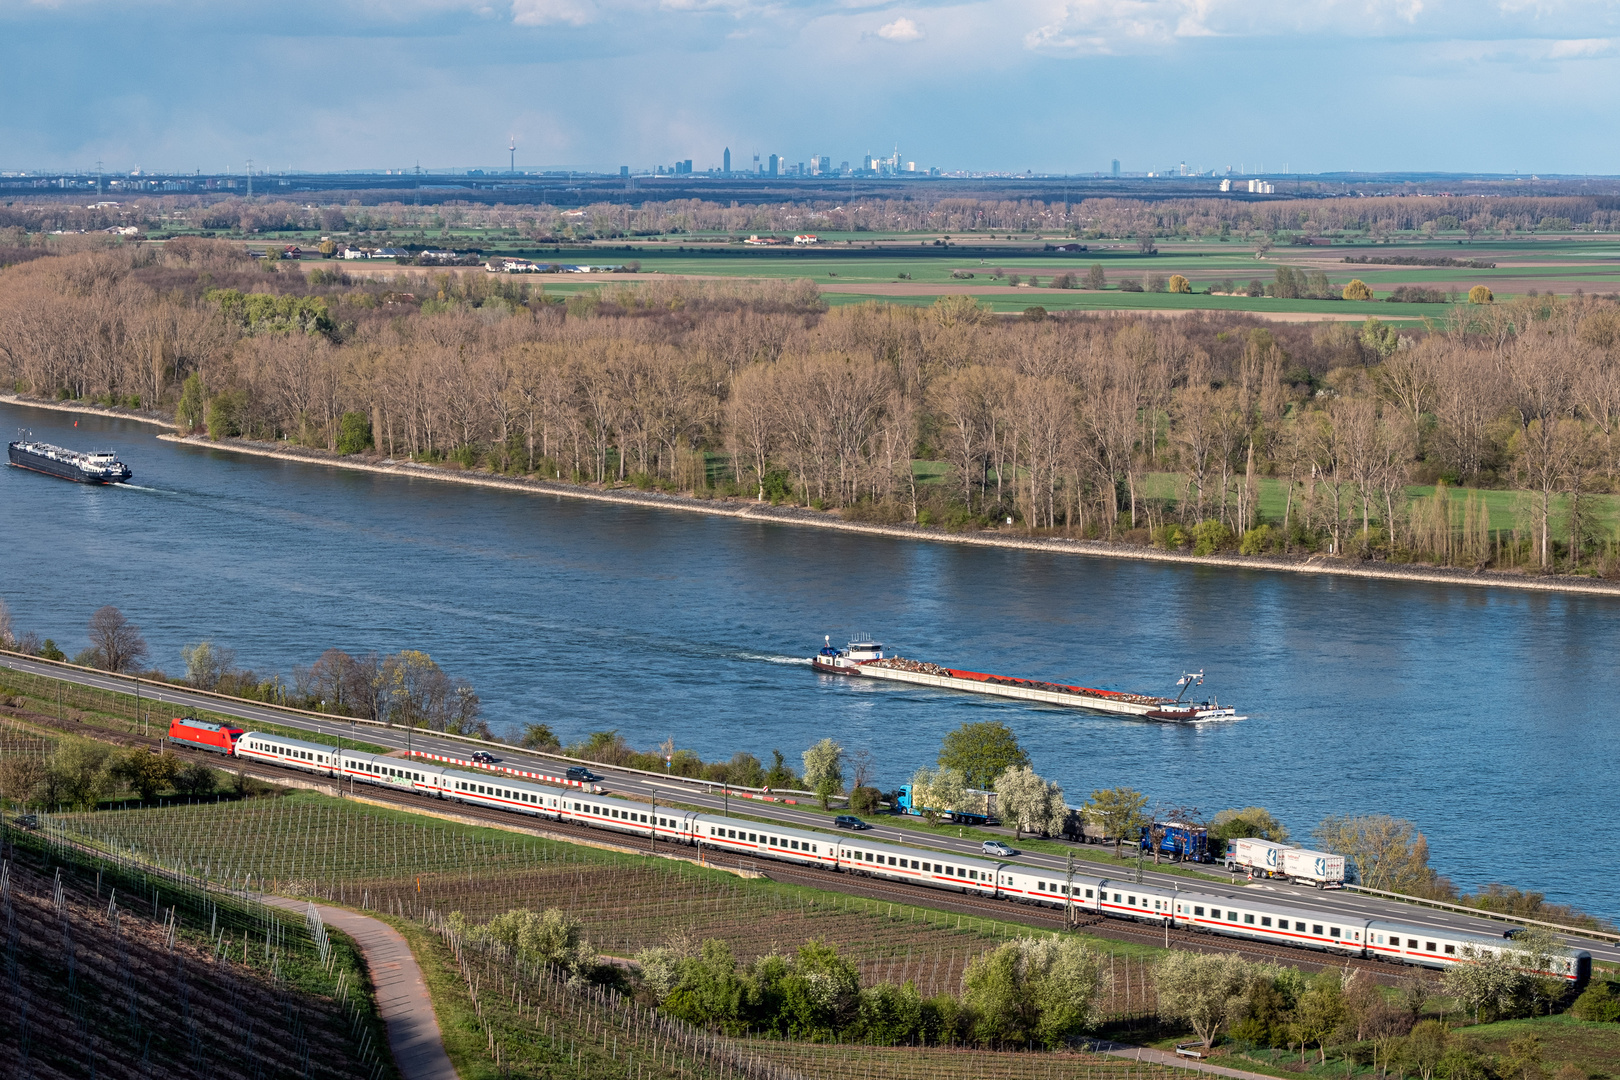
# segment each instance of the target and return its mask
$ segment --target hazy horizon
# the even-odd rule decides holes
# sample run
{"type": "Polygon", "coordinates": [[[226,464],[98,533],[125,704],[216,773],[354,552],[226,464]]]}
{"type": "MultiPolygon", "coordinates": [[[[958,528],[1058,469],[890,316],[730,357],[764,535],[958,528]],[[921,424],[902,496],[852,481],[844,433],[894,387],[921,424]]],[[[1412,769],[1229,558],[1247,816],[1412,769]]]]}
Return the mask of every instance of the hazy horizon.
{"type": "Polygon", "coordinates": [[[248,158],[267,172],[506,167],[515,137],[518,169],[639,170],[690,158],[696,171],[718,166],[727,146],[739,171],[775,152],[792,164],[826,154],[836,164],[898,152],[921,169],[1083,174],[1190,166],[1257,173],[1388,172],[1615,174],[1620,166],[1607,140],[1593,139],[1620,74],[1620,6],[1588,0],[1465,5],[1447,0],[1365,0],[1300,7],[1269,0],[1124,0],[814,3],[807,0],[423,0],[219,7],[190,0],[113,5],[105,0],[0,0],[5,116],[0,121],[0,170],[91,170],[99,159],[109,172],[242,172],[248,158]]]}

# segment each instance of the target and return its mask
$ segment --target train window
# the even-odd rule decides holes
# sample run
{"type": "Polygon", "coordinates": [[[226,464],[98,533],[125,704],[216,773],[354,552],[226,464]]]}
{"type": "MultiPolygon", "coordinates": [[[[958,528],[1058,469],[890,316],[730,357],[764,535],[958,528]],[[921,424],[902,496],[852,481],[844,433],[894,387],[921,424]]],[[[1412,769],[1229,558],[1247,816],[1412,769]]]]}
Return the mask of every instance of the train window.
{"type": "Polygon", "coordinates": [[[1255,925],[1255,916],[1252,914],[1244,914],[1244,921],[1246,925],[1255,925]]]}
{"type": "Polygon", "coordinates": [[[1414,939],[1407,939],[1407,948],[1412,949],[1418,949],[1418,941],[1414,939]]]}
{"type": "Polygon", "coordinates": [[[810,845],[810,849],[812,853],[818,853],[817,845],[810,845]]]}
{"type": "Polygon", "coordinates": [[[916,870],[920,868],[920,863],[916,860],[910,860],[910,869],[916,870]]]}
{"type": "Polygon", "coordinates": [[[749,832],[748,837],[749,842],[757,842],[757,835],[749,832]]]}
{"type": "Polygon", "coordinates": [[[1272,925],[1272,921],[1271,917],[1262,916],[1260,920],[1260,925],[1264,927],[1268,927],[1272,925]]]}
{"type": "Polygon", "coordinates": [[[1319,936],[1323,933],[1323,927],[1319,924],[1317,924],[1312,926],[1312,933],[1319,936]]]}
{"type": "Polygon", "coordinates": [[[931,873],[933,872],[933,864],[928,862],[924,862],[922,866],[923,871],[931,873]]]}
{"type": "Polygon", "coordinates": [[[1121,897],[1119,893],[1115,893],[1113,898],[1115,903],[1121,902],[1121,897]]]}
{"type": "Polygon", "coordinates": [[[1432,953],[1437,952],[1437,947],[1435,942],[1425,942],[1425,951],[1432,953]]]}
{"type": "Polygon", "coordinates": [[[796,839],[790,839],[789,846],[791,850],[798,850],[800,847],[800,842],[796,839]]]}
{"type": "Polygon", "coordinates": [[[1134,896],[1128,896],[1128,902],[1129,906],[1136,906],[1136,902],[1137,898],[1134,896]]]}
{"type": "Polygon", "coordinates": [[[732,839],[736,839],[736,835],[737,835],[735,830],[727,830],[727,838],[732,839]]]}
{"type": "Polygon", "coordinates": [[[1449,955],[1455,955],[1456,950],[1454,944],[1446,944],[1444,947],[1444,952],[1449,955]]]}
{"type": "Polygon", "coordinates": [[[1195,916],[1203,916],[1205,912],[1203,907],[1195,907],[1194,912],[1195,916]]]}
{"type": "Polygon", "coordinates": [[[1329,927],[1329,935],[1334,938],[1338,938],[1341,937],[1341,933],[1340,928],[1334,927],[1329,927]]]}
{"type": "Polygon", "coordinates": [[[1093,897],[1093,891],[1090,889],[1086,889],[1085,895],[1088,899],[1093,897]]]}

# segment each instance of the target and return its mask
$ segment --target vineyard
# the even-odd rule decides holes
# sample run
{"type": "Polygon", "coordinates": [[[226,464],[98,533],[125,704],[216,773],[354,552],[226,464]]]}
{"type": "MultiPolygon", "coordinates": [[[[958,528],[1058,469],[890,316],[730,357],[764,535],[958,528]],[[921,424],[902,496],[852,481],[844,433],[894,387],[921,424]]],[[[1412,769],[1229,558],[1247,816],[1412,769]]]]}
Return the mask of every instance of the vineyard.
{"type": "Polygon", "coordinates": [[[1188,1070],[1082,1052],[1024,1053],[978,1051],[943,1047],[887,1047],[726,1037],[693,1027],[610,989],[572,984],[554,968],[536,966],[464,943],[438,914],[428,910],[420,921],[395,919],[410,938],[432,988],[448,1051],[464,1080],[492,1080],[516,1075],[573,1078],[622,1076],[629,1080],[1059,1080],[1186,1080],[1194,1075],[1188,1070]]]}
{"type": "Polygon", "coordinates": [[[379,1080],[395,1074],[379,1041],[383,1034],[357,954],[345,937],[258,905],[215,895],[177,876],[150,872],[125,861],[90,857],[37,835],[7,830],[0,842],[0,908],[7,932],[4,977],[9,1006],[0,1017],[0,1059],[11,1063],[7,1075],[42,1080],[85,1077],[250,1080],[379,1080]]]}
{"type": "MultiPolygon", "coordinates": [[[[520,834],[440,822],[348,800],[303,793],[283,798],[54,816],[48,824],[106,849],[232,888],[304,896],[412,918],[459,911],[475,923],[517,907],[559,909],[578,919],[595,949],[624,957],[676,937],[725,939],[740,960],[792,949],[811,939],[832,943],[859,967],[863,985],[914,982],[923,995],[957,991],[968,962],[1005,940],[1032,932],[1026,926],[751,879],[681,861],[608,851],[520,834]]],[[[1115,1024],[1155,1013],[1148,951],[1115,942],[1097,942],[1110,955],[1112,989],[1102,1009],[1115,1024]]]]}

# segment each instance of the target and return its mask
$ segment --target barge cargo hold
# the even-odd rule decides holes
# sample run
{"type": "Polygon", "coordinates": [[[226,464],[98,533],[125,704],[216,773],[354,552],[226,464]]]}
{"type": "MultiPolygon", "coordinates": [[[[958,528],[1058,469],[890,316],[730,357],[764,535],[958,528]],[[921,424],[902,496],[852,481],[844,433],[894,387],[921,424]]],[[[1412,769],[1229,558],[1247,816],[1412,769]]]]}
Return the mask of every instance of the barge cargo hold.
{"type": "MultiPolygon", "coordinates": [[[[1233,708],[1220,706],[1217,701],[1189,702],[1176,698],[1121,692],[974,672],[884,654],[882,644],[870,640],[854,641],[842,650],[831,648],[830,641],[811,661],[813,669],[825,673],[850,675],[1088,710],[1161,722],[1188,723],[1241,719],[1233,708]]],[[[1184,688],[1203,683],[1201,672],[1183,676],[1177,683],[1184,688]]]]}

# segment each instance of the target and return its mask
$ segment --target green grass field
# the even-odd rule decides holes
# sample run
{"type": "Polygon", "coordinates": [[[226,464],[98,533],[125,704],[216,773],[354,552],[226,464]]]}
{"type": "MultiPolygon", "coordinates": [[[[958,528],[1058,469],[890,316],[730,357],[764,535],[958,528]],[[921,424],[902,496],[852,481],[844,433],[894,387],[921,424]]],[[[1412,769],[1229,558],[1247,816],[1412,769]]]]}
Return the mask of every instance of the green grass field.
{"type": "MultiPolygon", "coordinates": [[[[907,304],[928,304],[949,290],[972,290],[998,312],[1013,313],[1038,304],[1050,311],[1121,310],[1163,312],[1190,310],[1243,311],[1286,316],[1367,316],[1403,321],[1446,318],[1451,304],[1281,300],[1210,294],[1228,280],[1241,290],[1252,278],[1271,283],[1279,266],[1322,271],[1338,286],[1359,277],[1382,297],[1401,284],[1464,292],[1476,283],[1488,286],[1501,301],[1530,291],[1620,293],[1620,239],[1612,235],[1479,237],[1468,243],[1462,234],[1395,234],[1389,243],[1376,243],[1364,236],[1336,237],[1330,246],[1275,246],[1258,259],[1252,244],[1239,238],[1160,239],[1157,255],[1141,255],[1133,240],[1088,239],[1086,252],[1066,253],[1042,250],[1068,241],[1059,236],[953,235],[945,247],[939,234],[822,233],[820,246],[752,248],[714,234],[578,242],[542,248],[500,230],[456,229],[427,233],[407,229],[368,238],[368,242],[427,242],[446,247],[477,247],[487,255],[514,255],[547,262],[611,265],[639,261],[643,273],[765,279],[802,277],[839,292],[827,293],[830,304],[878,299],[907,304]],[[1110,286],[1101,292],[1013,289],[993,272],[1038,277],[1044,287],[1061,272],[1083,275],[1094,262],[1103,265],[1110,286]],[[1121,281],[1178,273],[1188,277],[1196,291],[1189,295],[1130,293],[1117,288],[1121,281]],[[1437,257],[1494,262],[1495,268],[1441,267],[1344,263],[1344,257],[1437,257]],[[954,277],[956,272],[973,273],[971,280],[954,277]]],[[[564,296],[612,283],[612,278],[544,279],[547,290],[564,296]]],[[[289,234],[270,242],[315,243],[317,235],[289,234]]]]}

